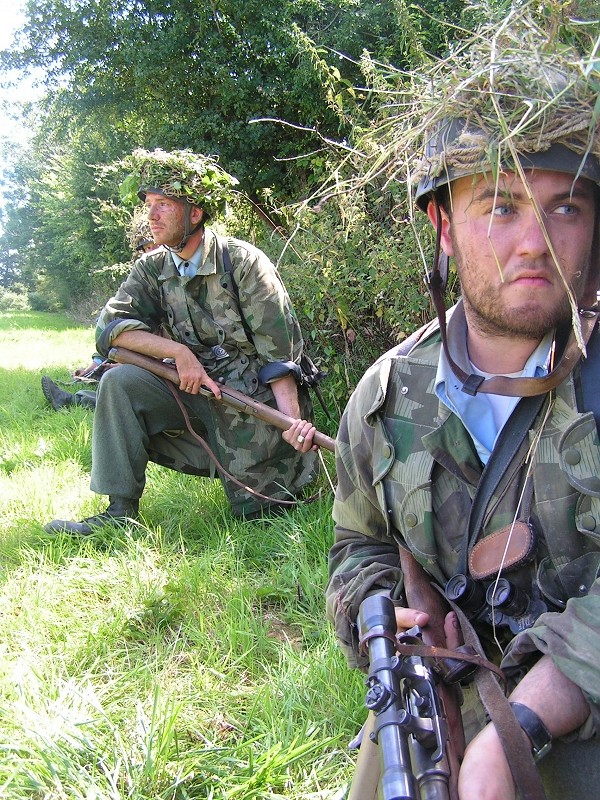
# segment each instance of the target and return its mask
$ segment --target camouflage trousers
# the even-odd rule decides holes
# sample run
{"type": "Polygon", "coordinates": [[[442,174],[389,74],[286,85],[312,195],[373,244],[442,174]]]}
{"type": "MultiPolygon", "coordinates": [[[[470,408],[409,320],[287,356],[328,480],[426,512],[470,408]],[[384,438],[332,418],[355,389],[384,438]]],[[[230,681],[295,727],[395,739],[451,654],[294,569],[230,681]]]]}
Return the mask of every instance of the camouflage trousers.
{"type": "MultiPolygon", "coordinates": [[[[144,491],[147,463],[152,461],[180,472],[206,477],[220,477],[213,460],[185,428],[184,416],[165,382],[143,369],[130,365],[122,365],[105,373],[99,385],[93,430],[91,488],[96,493],[138,499],[144,491]]],[[[180,397],[187,410],[194,429],[207,443],[223,467],[244,485],[270,498],[292,500],[315,476],[317,467],[315,453],[299,454],[281,438],[281,431],[249,415],[239,413],[203,396],[180,393],[180,397]]],[[[254,496],[223,476],[222,483],[235,515],[242,516],[269,506],[271,502],[254,496]]],[[[265,393],[256,393],[255,399],[274,405],[271,392],[265,389],[265,393]]]]}

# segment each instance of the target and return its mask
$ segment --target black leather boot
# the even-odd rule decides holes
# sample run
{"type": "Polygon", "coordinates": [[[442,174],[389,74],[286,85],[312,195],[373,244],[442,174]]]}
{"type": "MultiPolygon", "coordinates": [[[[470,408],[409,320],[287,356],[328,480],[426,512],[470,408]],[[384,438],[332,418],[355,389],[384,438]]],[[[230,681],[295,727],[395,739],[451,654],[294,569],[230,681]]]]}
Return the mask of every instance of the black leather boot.
{"type": "Polygon", "coordinates": [[[43,376],[41,379],[41,383],[43,394],[54,410],[58,411],[58,410],[75,404],[74,397],[71,393],[63,390],[57,385],[47,376],[43,376]]]}
{"type": "Polygon", "coordinates": [[[122,525],[129,521],[137,519],[139,511],[139,500],[124,497],[110,496],[109,505],[105,512],[85,519],[79,522],[74,522],[62,520],[54,520],[43,527],[47,533],[65,533],[86,536],[99,531],[103,527],[109,526],[122,525]]]}

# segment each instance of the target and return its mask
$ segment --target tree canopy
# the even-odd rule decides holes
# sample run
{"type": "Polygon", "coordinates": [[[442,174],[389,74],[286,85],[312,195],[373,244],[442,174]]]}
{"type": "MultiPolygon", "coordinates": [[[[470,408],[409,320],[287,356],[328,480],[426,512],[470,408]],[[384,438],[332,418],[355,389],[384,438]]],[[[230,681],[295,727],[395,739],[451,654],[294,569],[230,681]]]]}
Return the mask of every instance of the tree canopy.
{"type": "MultiPolygon", "coordinates": [[[[277,206],[299,198],[323,177],[327,156],[327,140],[345,141],[355,125],[367,125],[371,97],[360,65],[365,53],[375,60],[400,66],[417,64],[428,49],[444,49],[447,29],[402,0],[216,0],[210,3],[184,0],[28,0],[25,23],[12,49],[0,55],[2,70],[43,70],[45,94],[40,106],[30,110],[29,122],[36,131],[30,150],[13,165],[6,191],[9,201],[5,220],[0,275],[4,283],[17,279],[66,305],[85,290],[104,265],[129,258],[122,233],[126,215],[111,222],[102,213],[103,189],[98,187],[95,167],[118,159],[136,148],[188,149],[220,158],[220,163],[240,180],[242,190],[257,203],[267,194],[277,206]],[[10,267],[14,250],[19,252],[20,273],[10,267]]],[[[422,4],[447,19],[460,15],[463,0],[422,4]]]]}
{"type": "MultiPolygon", "coordinates": [[[[4,179],[5,206],[0,241],[0,287],[26,289],[36,308],[70,308],[87,296],[106,297],[131,255],[125,234],[133,209],[120,201],[117,183],[99,179],[103,167],[118,162],[136,149],[188,150],[217,158],[224,169],[238,178],[241,193],[280,222],[290,221],[284,210],[313,194],[331,172],[343,147],[368,140],[387,103],[397,103],[389,88],[401,84],[404,72],[444,58],[480,21],[508,14],[509,0],[322,0],[86,0],[27,0],[24,24],[10,50],[0,53],[0,73],[8,81],[15,71],[42,71],[44,99],[22,111],[35,134],[25,151],[10,153],[4,179]]],[[[387,295],[392,283],[391,257],[410,259],[414,248],[402,241],[402,218],[393,217],[394,200],[380,194],[374,181],[361,213],[328,210],[314,225],[312,240],[303,242],[304,260],[312,276],[323,275],[323,283],[315,293],[341,321],[348,319],[350,305],[360,297],[375,317],[383,316],[402,330],[422,314],[427,303],[419,284],[411,299],[398,298],[394,309],[387,295]],[[331,303],[329,260],[360,259],[343,265],[344,279],[331,303]],[[364,233],[346,230],[350,218],[360,221],[364,233]]],[[[536,2],[536,13],[552,21],[576,12],[583,18],[594,13],[594,2],[536,2]]],[[[402,274],[415,274],[413,265],[402,274]]]]}

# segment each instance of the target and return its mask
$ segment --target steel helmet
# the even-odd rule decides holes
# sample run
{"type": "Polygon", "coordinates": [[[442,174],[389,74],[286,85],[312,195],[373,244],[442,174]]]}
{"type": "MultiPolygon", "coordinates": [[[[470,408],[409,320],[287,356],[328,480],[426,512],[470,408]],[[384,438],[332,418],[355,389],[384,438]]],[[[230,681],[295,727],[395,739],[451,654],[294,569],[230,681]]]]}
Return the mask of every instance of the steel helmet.
{"type": "Polygon", "coordinates": [[[445,305],[443,296],[448,259],[440,254],[440,191],[459,178],[489,173],[494,179],[503,171],[553,170],[588,179],[600,187],[600,128],[597,124],[597,84],[594,79],[595,61],[586,66],[581,54],[566,46],[558,46],[528,18],[517,15],[513,26],[503,23],[488,35],[474,37],[457,56],[425,77],[419,76],[422,94],[416,94],[411,119],[400,126],[395,149],[404,155],[410,146],[418,155],[409,171],[416,205],[424,211],[432,199],[438,217],[436,251],[427,281],[440,323],[444,349],[452,370],[462,383],[464,391],[474,393],[478,391],[519,396],[545,393],[566,376],[576,363],[596,320],[596,295],[598,280],[598,264],[593,265],[582,297],[572,300],[572,333],[559,362],[547,378],[512,378],[500,376],[485,379],[465,374],[452,360],[445,338],[445,305]]]}
{"type": "MultiPolygon", "coordinates": [[[[444,121],[426,142],[422,164],[427,166],[427,171],[419,179],[415,192],[415,202],[424,212],[433,194],[456,179],[492,170],[498,167],[490,161],[491,152],[497,152],[496,144],[491,136],[465,119],[452,119],[444,121]]],[[[523,170],[537,169],[561,172],[588,179],[600,186],[600,157],[592,152],[582,152],[581,145],[575,142],[571,147],[569,141],[555,141],[545,148],[534,151],[517,151],[516,155],[523,170]]],[[[505,152],[502,161],[502,169],[514,169],[514,152],[505,152]]]]}

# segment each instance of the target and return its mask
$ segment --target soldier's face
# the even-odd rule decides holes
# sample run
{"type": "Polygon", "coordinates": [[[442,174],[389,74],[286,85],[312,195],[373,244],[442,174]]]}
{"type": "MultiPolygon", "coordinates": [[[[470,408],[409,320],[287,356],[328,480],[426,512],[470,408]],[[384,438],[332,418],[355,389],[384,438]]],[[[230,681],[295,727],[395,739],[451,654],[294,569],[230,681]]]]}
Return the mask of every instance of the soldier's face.
{"type": "Polygon", "coordinates": [[[155,245],[166,245],[174,247],[178,245],[184,236],[185,229],[184,208],[183,203],[159,194],[149,192],[146,196],[145,202],[150,226],[155,245]]]}
{"type": "Polygon", "coordinates": [[[570,319],[571,308],[567,294],[567,287],[580,298],[591,263],[595,218],[595,195],[593,183],[583,178],[574,182],[572,176],[559,172],[539,170],[527,172],[527,188],[515,173],[503,173],[496,183],[489,175],[457,179],[451,185],[451,211],[442,215],[442,245],[446,253],[455,257],[468,321],[484,333],[539,339],[559,323],[570,319]]]}

